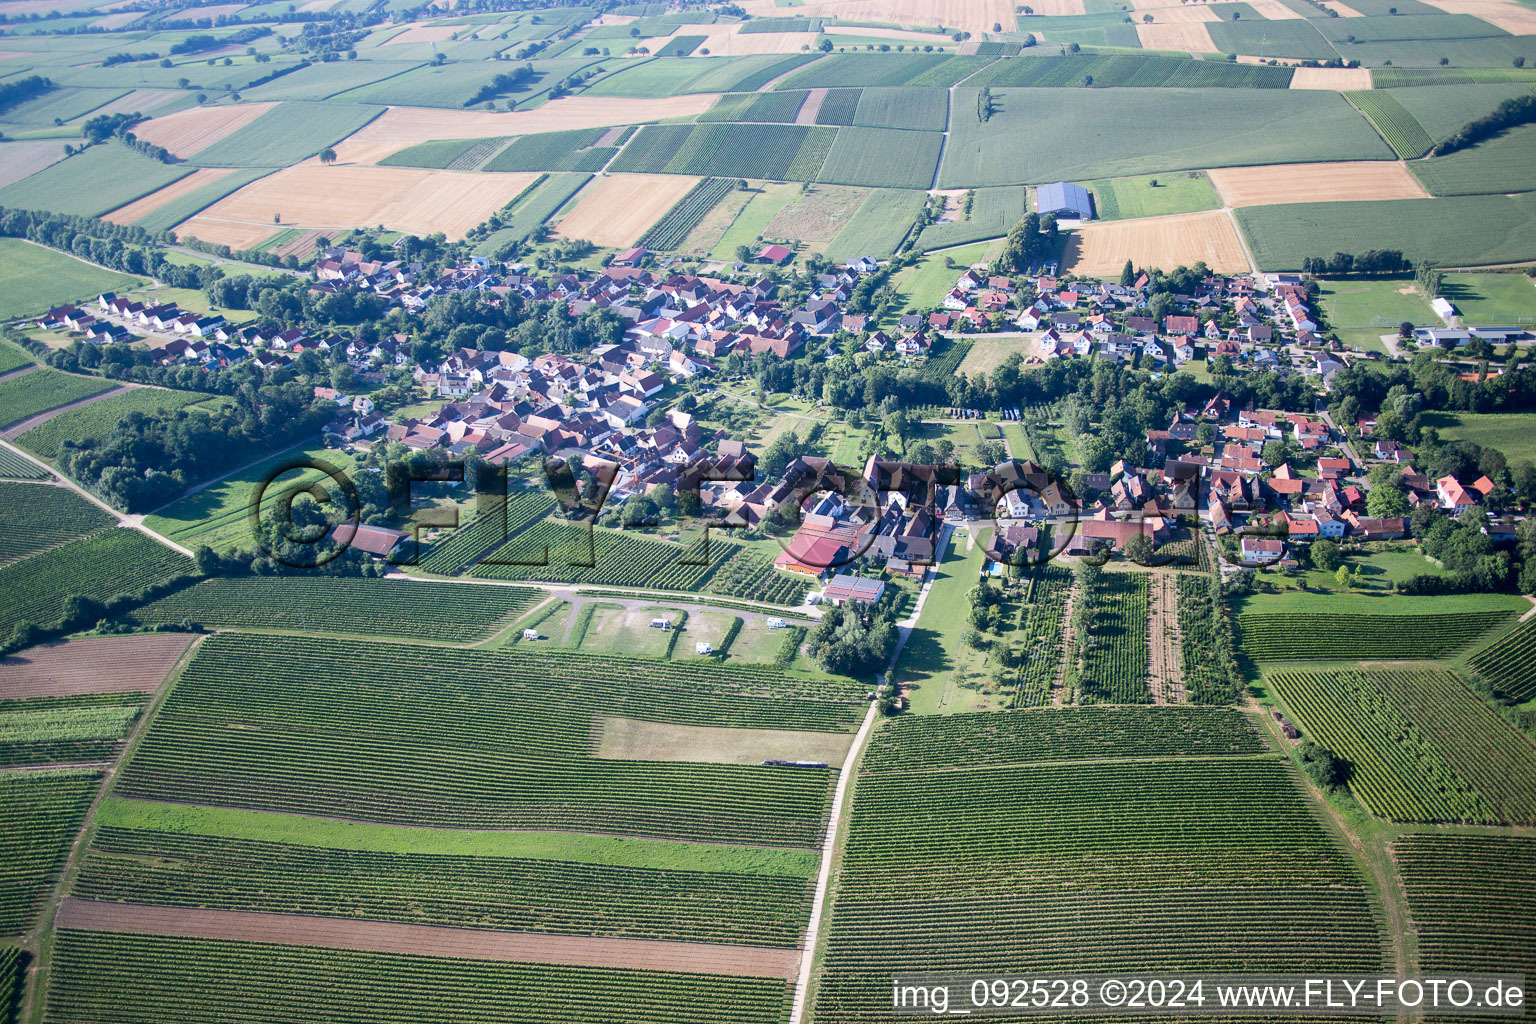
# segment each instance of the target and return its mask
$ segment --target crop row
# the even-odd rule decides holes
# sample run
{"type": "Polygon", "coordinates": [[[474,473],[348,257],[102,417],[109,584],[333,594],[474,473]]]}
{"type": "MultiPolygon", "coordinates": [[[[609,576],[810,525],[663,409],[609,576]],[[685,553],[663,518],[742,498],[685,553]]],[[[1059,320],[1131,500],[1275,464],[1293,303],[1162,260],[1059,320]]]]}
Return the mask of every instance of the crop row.
{"type": "Polygon", "coordinates": [[[48,884],[52,882],[65,859],[96,790],[100,775],[93,771],[57,770],[45,772],[0,772],[0,935],[16,934],[26,930],[48,884]]]}
{"type": "Polygon", "coordinates": [[[420,569],[443,575],[454,575],[468,568],[516,532],[552,513],[556,503],[549,494],[538,491],[528,491],[504,500],[497,498],[479,505],[473,518],[434,543],[420,559],[420,569]]]}
{"type": "MultiPolygon", "coordinates": [[[[1306,805],[1287,763],[1268,756],[1061,763],[972,768],[970,753],[996,741],[997,719],[1027,721],[1046,715],[1079,716],[1095,721],[1223,721],[1240,713],[1223,709],[1082,709],[915,720],[914,731],[934,730],[932,739],[911,738],[912,759],[887,751],[855,791],[840,888],[831,912],[825,971],[815,1006],[815,1020],[840,1024],[872,1020],[889,1008],[891,976],[913,971],[1039,973],[1381,969],[1385,945],[1360,874],[1341,844],[1306,805]],[[958,751],[949,771],[908,771],[941,763],[946,745],[958,751]]],[[[1121,752],[1132,757],[1147,750],[1147,732],[1132,731],[1121,752]]],[[[1070,727],[1092,743],[1091,725],[1070,727]]]]}
{"type": "Polygon", "coordinates": [[[676,249],[708,212],[728,194],[742,184],[739,179],[708,178],[701,181],[640,239],[640,245],[653,249],[676,249]]]}
{"type": "Polygon", "coordinates": [[[967,86],[1016,87],[1079,87],[1089,83],[1095,87],[1267,88],[1288,89],[1293,73],[1291,67],[1273,67],[1151,55],[1103,54],[1099,55],[1069,55],[998,61],[967,81],[967,86]]]}
{"type": "Polygon", "coordinates": [[[1247,717],[1232,708],[1159,707],[1044,708],[1005,713],[994,712],[948,716],[937,719],[899,718],[887,724],[872,736],[863,767],[868,772],[919,770],[934,767],[969,767],[1086,759],[1194,755],[1259,754],[1265,750],[1247,717]]]}
{"type": "Polygon", "coordinates": [[[1026,607],[1020,611],[1023,637],[1014,702],[1015,707],[1033,707],[1047,703],[1061,670],[1067,602],[1072,584],[1072,575],[1068,569],[1054,565],[1043,565],[1032,568],[1026,607]]]}
{"type": "Polygon", "coordinates": [[[1414,927],[1421,966],[1426,970],[1536,975],[1536,839],[1509,836],[1403,835],[1392,843],[1392,855],[1398,867],[1414,927]]]}
{"type": "Polygon", "coordinates": [[[1454,674],[1438,669],[1373,668],[1327,672],[1303,671],[1275,674],[1274,685],[1305,731],[1351,763],[1349,786],[1373,813],[1390,820],[1427,822],[1528,823],[1536,821],[1536,750],[1454,674]]]}
{"type": "Polygon", "coordinates": [[[68,488],[43,484],[0,481],[0,518],[7,526],[0,536],[0,563],[19,558],[113,525],[115,519],[104,510],[80,497],[68,488]]]}
{"type": "Polygon", "coordinates": [[[852,682],[792,677],[767,666],[725,666],[703,661],[665,662],[522,645],[494,652],[359,641],[222,634],[203,643],[125,768],[119,785],[122,795],[447,827],[560,829],[799,846],[813,845],[821,834],[832,770],[605,760],[590,755],[593,716],[603,714],[663,722],[721,727],[847,731],[859,719],[862,693],[852,682]]]}
{"type": "Polygon", "coordinates": [[[1081,703],[1150,703],[1152,699],[1148,679],[1149,662],[1148,625],[1149,582],[1147,573],[1090,571],[1079,574],[1078,597],[1073,613],[1075,650],[1071,667],[1077,698],[1081,703]]]}
{"type": "Polygon", "coordinates": [[[810,904],[809,880],[801,878],[629,867],[504,857],[373,852],[108,827],[99,831],[71,892],[88,899],[249,911],[369,918],[422,924],[619,937],[724,942],[793,948],[804,927],[810,904]]]}
{"type": "Polygon", "coordinates": [[[1536,695],[1536,619],[1524,623],[1472,657],[1470,665],[1477,673],[1491,684],[1498,693],[1515,702],[1523,702],[1536,695]]]}
{"type": "Polygon", "coordinates": [[[60,621],[66,599],[76,595],[107,603],[121,597],[136,597],[146,590],[195,573],[193,561],[131,529],[109,529],[0,567],[0,622],[50,624],[60,621]]]}
{"type": "Polygon", "coordinates": [[[831,125],[850,126],[854,124],[857,108],[862,96],[862,88],[833,88],[827,90],[817,114],[816,123],[820,125],[831,125]]]}
{"type": "Polygon", "coordinates": [[[206,401],[215,397],[208,393],[151,387],[132,389],[60,414],[21,435],[16,442],[43,459],[55,459],[62,452],[65,441],[78,441],[88,438],[103,438],[114,429],[120,420],[135,412],[147,414],[178,409],[206,401]]]}
{"type": "Polygon", "coordinates": [[[617,148],[594,145],[609,131],[605,128],[593,128],[519,136],[487,162],[482,170],[502,172],[541,171],[600,171],[616,153],[617,148]]]}
{"type": "Polygon", "coordinates": [[[20,1019],[20,1005],[24,989],[26,969],[29,961],[28,955],[18,946],[0,946],[0,1020],[9,1024],[20,1019]]]}
{"type": "Polygon", "coordinates": [[[1189,701],[1199,704],[1231,704],[1243,694],[1244,678],[1236,660],[1236,646],[1218,578],[1213,575],[1181,575],[1177,579],[1177,604],[1183,677],[1189,701]]]}
{"type": "Polygon", "coordinates": [[[714,1024],[774,1024],[786,1016],[790,988],[783,980],[452,959],[258,943],[154,937],[62,930],[55,945],[44,1021],[48,1024],[83,1024],[108,1020],[123,1024],[178,1024],[185,1021],[220,1021],[232,1024],[315,1021],[343,1024],[714,1024]]]}
{"type": "Polygon", "coordinates": [[[1414,159],[1424,156],[1433,145],[1433,140],[1410,111],[1391,93],[1378,90],[1347,92],[1345,97],[1372,122],[1396,153],[1404,159],[1414,159]]]}
{"type": "Polygon", "coordinates": [[[0,702],[0,766],[55,763],[80,763],[106,760],[114,756],[121,740],[140,711],[144,697],[135,693],[32,698],[0,702]]]}
{"type": "Polygon", "coordinates": [[[1510,610],[1485,612],[1400,615],[1329,613],[1243,613],[1238,616],[1239,638],[1244,651],[1255,660],[1438,659],[1464,647],[1511,616],[1510,610]]]}
{"type": "Polygon", "coordinates": [[[55,407],[74,402],[108,390],[114,386],[110,381],[67,374],[47,367],[43,367],[19,376],[0,381],[0,427],[6,427],[55,407]]]}
{"type": "Polygon", "coordinates": [[[802,601],[806,585],[774,570],[770,559],[716,532],[683,544],[654,539],[631,531],[622,531],[544,518],[516,534],[469,570],[472,575],[491,579],[543,581],[711,593],[791,605],[802,601]]]}
{"type": "Polygon", "coordinates": [[[538,590],[518,587],[478,587],[446,582],[295,575],[272,577],[252,576],[209,579],[136,610],[133,617],[145,624],[192,622],[242,628],[301,630],[310,633],[336,633],[390,636],[461,642],[484,639],[496,625],[526,610],[543,596],[538,590]]]}
{"type": "Polygon", "coordinates": [[[26,480],[43,480],[48,478],[48,473],[29,460],[7,449],[0,449],[0,478],[6,478],[26,480]]]}

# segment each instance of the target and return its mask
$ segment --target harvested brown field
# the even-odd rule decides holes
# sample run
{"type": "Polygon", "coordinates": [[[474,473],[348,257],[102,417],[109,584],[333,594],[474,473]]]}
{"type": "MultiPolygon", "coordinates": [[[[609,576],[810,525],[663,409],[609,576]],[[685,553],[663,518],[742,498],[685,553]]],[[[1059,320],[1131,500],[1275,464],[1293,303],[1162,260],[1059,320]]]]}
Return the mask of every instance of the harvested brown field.
{"type": "Polygon", "coordinates": [[[84,638],[39,646],[0,660],[0,699],[120,692],[149,692],[158,687],[196,636],[190,634],[160,633],[84,638]]]}
{"type": "Polygon", "coordinates": [[[195,107],[145,122],[134,129],[138,138],[153,145],[162,146],[178,157],[189,157],[239,130],[277,105],[273,102],[257,102],[229,106],[195,107]]]}
{"type": "Polygon", "coordinates": [[[1136,26],[1138,36],[1143,48],[1193,52],[1215,52],[1216,48],[1210,37],[1203,21],[1196,22],[1140,24],[1136,26]]]}
{"type": "Polygon", "coordinates": [[[118,224],[129,224],[168,203],[216,181],[232,173],[232,169],[200,169],[146,196],[104,215],[102,219],[118,224]]]}
{"type": "Polygon", "coordinates": [[[176,233],[237,247],[223,237],[266,238],[281,227],[340,229],[378,225],[422,235],[441,231],[454,240],[514,198],[537,176],[531,173],[481,174],[422,169],[351,166],[327,167],[310,160],[253,182],[176,227],[176,233]],[[281,225],[274,223],[274,215],[281,215],[281,225]]]}
{"type": "Polygon", "coordinates": [[[264,225],[242,222],[205,220],[200,217],[194,217],[177,225],[174,230],[180,238],[194,237],[212,245],[222,245],[236,251],[255,248],[281,230],[283,226],[270,223],[264,225]]]}
{"type": "Polygon", "coordinates": [[[868,195],[867,190],[846,186],[812,185],[776,214],[764,230],[763,237],[767,239],[802,243],[808,251],[820,250],[845,226],[868,195]]]}
{"type": "Polygon", "coordinates": [[[450,39],[459,31],[468,27],[466,24],[444,24],[434,22],[430,23],[415,24],[386,41],[383,46],[412,43],[426,43],[439,42],[450,39]]]}
{"type": "Polygon", "coordinates": [[[616,98],[577,96],[561,98],[529,111],[496,112],[393,106],[334,147],[340,162],[371,162],[407,147],[431,140],[485,138],[578,129],[627,125],[704,113],[720,98],[718,92],[657,99],[616,98]]]}
{"type": "MultiPolygon", "coordinates": [[[[818,37],[815,33],[788,32],[776,33],[741,33],[740,24],[732,25],[686,25],[673,35],[703,35],[707,38],[694,53],[707,50],[709,56],[741,56],[759,54],[788,54],[802,52],[803,47],[816,45],[818,37]]],[[[657,48],[658,44],[650,45],[653,50],[657,48]]]]}
{"type": "Polygon", "coordinates": [[[1071,230],[1063,258],[1063,268],[1080,275],[1104,277],[1119,273],[1128,258],[1137,266],[1170,268],[1203,260],[1211,269],[1220,272],[1243,272],[1251,269],[1235,227],[1228,213],[1218,211],[1090,224],[1071,230]]]}
{"type": "Polygon", "coordinates": [[[834,18],[848,21],[873,22],[928,29],[942,27],[948,32],[967,31],[979,37],[992,31],[993,24],[1000,23],[1010,30],[1015,22],[1015,5],[1009,0],[966,0],[963,4],[949,0],[807,0],[791,10],[778,6],[775,0],[746,0],[740,5],[754,17],[785,17],[834,18]]]}
{"type": "Polygon", "coordinates": [[[1209,7],[1202,5],[1169,5],[1163,0],[1133,0],[1133,8],[1140,14],[1152,14],[1155,23],[1176,24],[1198,22],[1212,22],[1221,20],[1220,15],[1209,7]]]}
{"type": "Polygon", "coordinates": [[[0,144],[0,187],[4,187],[40,171],[62,159],[64,142],[60,140],[34,140],[30,141],[8,142],[0,144]]]}
{"type": "Polygon", "coordinates": [[[597,756],[602,759],[727,764],[758,764],[767,759],[813,761],[842,765],[853,740],[853,734],[800,731],[699,727],[604,716],[594,724],[597,756]]]}
{"type": "Polygon", "coordinates": [[[1447,13],[1469,14],[1514,35],[1536,35],[1536,10],[1505,0],[1426,0],[1447,13]]]}
{"type": "Polygon", "coordinates": [[[654,970],[792,979],[796,976],[801,954],[799,950],[722,944],[625,939],[428,926],[291,914],[271,914],[81,900],[70,896],[59,903],[57,927],[110,932],[341,948],[469,960],[524,962],[620,969],[654,970]]]}
{"type": "Polygon", "coordinates": [[[1249,6],[1265,20],[1286,20],[1299,19],[1304,17],[1279,0],[1250,0],[1249,6]]]}
{"type": "Polygon", "coordinates": [[[634,244],[648,228],[666,214],[701,179],[689,176],[658,174],[612,174],[598,177],[578,195],[576,206],[555,225],[562,237],[585,239],[599,246],[626,247],[634,244]]]}
{"type": "Polygon", "coordinates": [[[1422,186],[1401,161],[1356,161],[1331,163],[1268,165],[1211,169],[1207,173],[1225,205],[1235,207],[1290,203],[1419,198],[1428,196],[1422,186]]]}
{"type": "Polygon", "coordinates": [[[1340,91],[1369,90],[1372,86],[1371,71],[1367,68],[1316,68],[1298,67],[1294,71],[1290,86],[1294,90],[1335,90],[1340,91]]]}
{"type": "Polygon", "coordinates": [[[182,90],[168,89],[137,89],[89,112],[91,116],[121,113],[149,113],[186,95],[182,90]]]}
{"type": "MultiPolygon", "coordinates": [[[[1078,15],[1086,13],[1085,4],[1080,0],[1042,0],[1041,4],[1030,4],[1035,14],[1043,16],[1065,16],[1078,15]]],[[[1036,33],[1038,38],[1040,33],[1036,33]]]]}

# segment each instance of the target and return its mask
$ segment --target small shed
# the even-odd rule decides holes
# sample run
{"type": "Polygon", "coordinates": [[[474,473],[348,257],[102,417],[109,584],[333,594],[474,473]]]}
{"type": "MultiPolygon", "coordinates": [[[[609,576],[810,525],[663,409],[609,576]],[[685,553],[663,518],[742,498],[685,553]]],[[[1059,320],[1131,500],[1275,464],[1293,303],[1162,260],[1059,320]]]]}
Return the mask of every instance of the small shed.
{"type": "Polygon", "coordinates": [[[665,630],[669,630],[672,628],[670,620],[665,618],[655,618],[650,621],[650,627],[665,630]]]}
{"type": "Polygon", "coordinates": [[[701,641],[695,643],[695,652],[699,655],[709,655],[713,653],[713,649],[710,643],[701,641]]]}
{"type": "Polygon", "coordinates": [[[542,639],[541,635],[537,629],[523,629],[522,636],[525,641],[536,641],[542,639]]]}

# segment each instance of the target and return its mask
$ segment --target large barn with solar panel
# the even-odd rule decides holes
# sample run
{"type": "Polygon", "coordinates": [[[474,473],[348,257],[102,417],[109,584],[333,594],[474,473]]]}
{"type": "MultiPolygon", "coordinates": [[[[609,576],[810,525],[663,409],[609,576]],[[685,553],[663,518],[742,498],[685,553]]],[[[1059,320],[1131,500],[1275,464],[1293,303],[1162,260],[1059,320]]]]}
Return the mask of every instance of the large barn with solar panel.
{"type": "Polygon", "coordinates": [[[1094,215],[1091,195],[1086,189],[1078,185],[1062,182],[1040,185],[1037,189],[1037,210],[1040,215],[1053,214],[1060,218],[1068,218],[1080,220],[1092,220],[1094,215]]]}

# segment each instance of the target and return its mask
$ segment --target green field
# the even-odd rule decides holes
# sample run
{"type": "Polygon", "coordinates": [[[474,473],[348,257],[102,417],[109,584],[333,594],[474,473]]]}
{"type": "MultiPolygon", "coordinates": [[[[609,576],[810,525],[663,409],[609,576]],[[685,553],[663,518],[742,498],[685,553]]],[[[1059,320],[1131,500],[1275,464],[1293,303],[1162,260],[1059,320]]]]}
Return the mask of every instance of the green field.
{"type": "Polygon", "coordinates": [[[967,87],[1082,87],[1090,77],[1094,88],[1125,87],[1214,87],[1287,89],[1293,73],[1291,68],[1207,61],[1175,57],[1121,54],[1081,54],[1066,56],[1036,56],[996,62],[966,82],[967,87]]]}
{"type": "Polygon", "coordinates": [[[1284,761],[1254,754],[1251,737],[1224,748],[1220,738],[1237,735],[1235,722],[1210,736],[1190,735],[1184,748],[1156,718],[1172,710],[1180,726],[1191,720],[1186,709],[1127,712],[1078,709],[920,719],[884,725],[856,789],[814,1012],[817,1022],[844,1024],[872,1020],[890,1007],[891,978],[918,971],[1066,975],[1088,963],[1108,972],[1287,970],[1323,969],[1381,970],[1385,946],[1363,878],[1343,842],[1317,816],[1284,761]],[[1049,715],[1051,723],[1087,715],[1092,730],[1111,719],[1127,723],[1114,742],[1074,744],[1065,728],[1019,750],[1010,724],[1049,715]],[[1186,758],[1169,752],[1215,755],[1186,758]]]}
{"type": "Polygon", "coordinates": [[[923,251],[949,247],[986,239],[1002,238],[1029,209],[1028,188],[1024,186],[975,189],[970,212],[962,215],[963,219],[946,222],[937,222],[926,227],[920,237],[919,246],[923,251]]]}
{"type": "MultiPolygon", "coordinates": [[[[1361,114],[1338,94],[1313,91],[1161,88],[1157,89],[1081,90],[1066,104],[1060,91],[1044,89],[994,89],[997,110],[985,124],[972,117],[955,119],[939,176],[939,187],[952,188],[1061,180],[1086,180],[1222,166],[1309,161],[1387,159],[1394,155],[1361,114]],[[1047,141],[1068,135],[1084,124],[1094,125],[1093,146],[1059,146],[1047,141]],[[1206,130],[1211,122],[1224,125],[1220,133],[1206,130]]],[[[978,93],[968,85],[955,91],[955,110],[974,109],[978,93]]]]}
{"type": "Polygon", "coordinates": [[[688,93],[711,92],[752,92],[771,79],[814,58],[810,55],[755,55],[740,57],[710,57],[706,59],[671,57],[658,57],[621,69],[616,73],[595,81],[586,91],[588,95],[601,96],[655,98],[688,93]]]}
{"type": "Polygon", "coordinates": [[[742,245],[754,246],[761,238],[768,225],[779,212],[800,194],[799,185],[755,181],[753,195],[736,216],[709,254],[716,259],[734,259],[735,249],[742,245]]]}
{"type": "Polygon", "coordinates": [[[510,214],[498,214],[505,226],[496,230],[475,247],[475,255],[494,256],[502,246],[525,238],[548,220],[585,186],[592,176],[584,173],[550,174],[522,194],[511,208],[510,214]]]}
{"type": "Polygon", "coordinates": [[[106,391],[116,386],[112,381],[69,374],[46,367],[42,367],[19,376],[0,381],[0,427],[9,426],[50,409],[106,391]]]}
{"type": "Polygon", "coordinates": [[[101,776],[96,771],[59,769],[48,771],[0,771],[0,855],[0,934],[19,934],[27,929],[44,897],[46,887],[57,877],[94,795],[101,776]]]}
{"type": "Polygon", "coordinates": [[[1157,216],[1194,212],[1219,208],[1221,203],[1207,176],[1199,172],[1185,172],[1166,175],[1084,181],[1079,183],[1093,193],[1095,213],[1098,219],[1105,220],[1157,216]]]}
{"type": "Polygon", "coordinates": [[[858,106],[862,96],[862,88],[831,88],[827,92],[817,113],[816,123],[824,125],[840,125],[849,126],[854,125],[858,106]]]}
{"type": "Polygon", "coordinates": [[[1440,972],[1513,970],[1531,976],[1536,970],[1536,869],[1536,842],[1527,836],[1407,834],[1398,836],[1391,845],[1392,860],[1398,865],[1409,911],[1417,933],[1417,950],[1421,969],[1440,972]]]}
{"type": "Polygon", "coordinates": [[[990,62],[988,58],[954,57],[944,54],[894,53],[872,54],[835,54],[824,58],[786,78],[776,89],[793,89],[917,85],[949,87],[990,62]]]}
{"type": "Polygon", "coordinates": [[[1393,90],[1385,94],[1419,124],[1430,138],[1437,142],[1449,137],[1468,122],[1489,113],[1500,103],[1530,92],[1530,84],[1507,82],[1490,82],[1484,84],[1462,85],[1439,85],[1393,90]]]}
{"type": "Polygon", "coordinates": [[[310,100],[322,99],[388,79],[420,67],[421,62],[366,60],[316,63],[245,92],[243,97],[253,101],[310,100]]]}
{"type": "Polygon", "coordinates": [[[911,86],[905,87],[863,88],[852,124],[867,127],[941,131],[947,127],[948,113],[948,94],[945,90],[911,86]]]}
{"type": "Polygon", "coordinates": [[[1469,660],[1469,667],[1492,686],[1496,693],[1518,702],[1524,702],[1536,695],[1536,620],[1527,620],[1472,655],[1469,660]]]}
{"type": "Polygon", "coordinates": [[[193,154],[192,159],[200,167],[285,167],[298,163],[351,134],[383,111],[377,107],[358,104],[288,101],[269,110],[232,134],[193,154]]]}
{"type": "Polygon", "coordinates": [[[1345,93],[1346,97],[1374,124],[1397,154],[1405,159],[1410,160],[1423,156],[1432,148],[1434,141],[1415,117],[1392,93],[1378,90],[1345,93]]]}
{"type": "Polygon", "coordinates": [[[1293,660],[1430,659],[1447,657],[1513,617],[1515,611],[1449,612],[1443,606],[1415,615],[1394,615],[1382,612],[1323,612],[1276,614],[1245,612],[1237,616],[1241,647],[1254,660],[1283,661],[1293,660]]]}
{"type": "Polygon", "coordinates": [[[713,123],[696,125],[653,125],[644,127],[615,160],[609,170],[803,181],[816,180],[839,133],[850,129],[742,123],[713,123]]]}
{"type": "Polygon", "coordinates": [[[1523,126],[1508,130],[1475,146],[1447,155],[1409,163],[1409,168],[1429,192],[1438,196],[1497,194],[1531,191],[1532,183],[1529,169],[1536,156],[1536,127],[1523,126]]]}
{"type": "MultiPolygon", "coordinates": [[[[190,496],[179,500],[145,518],[144,526],[190,549],[206,544],[220,551],[249,544],[251,539],[248,515],[258,487],[267,475],[278,469],[296,465],[305,458],[317,459],[341,472],[347,472],[352,467],[332,449],[317,448],[284,452],[237,471],[190,496]]],[[[274,479],[263,495],[263,511],[278,500],[280,493],[296,485],[308,485],[321,479],[321,472],[313,469],[294,469],[274,479]]]]}
{"type": "Polygon", "coordinates": [[[926,194],[920,190],[876,189],[870,192],[846,226],[837,233],[825,248],[825,255],[836,262],[844,262],[863,255],[883,258],[894,253],[910,231],[925,204],[926,194]]]}
{"type": "Polygon", "coordinates": [[[938,307],[947,293],[954,288],[957,278],[970,264],[987,260],[1002,244],[1000,240],[996,242],[978,242],[924,257],[914,267],[902,269],[894,279],[895,286],[901,297],[903,308],[925,310],[938,307]],[[945,267],[945,257],[953,261],[954,267],[945,267]]]}
{"type": "Polygon", "coordinates": [[[39,697],[0,701],[0,766],[60,764],[79,764],[106,761],[115,757],[128,728],[137,717],[144,701],[143,695],[132,693],[39,697]]]}
{"type": "Polygon", "coordinates": [[[828,183],[899,188],[924,189],[932,184],[943,143],[943,136],[936,132],[916,132],[885,128],[852,127],[839,129],[816,179],[828,183]]]}
{"type": "MultiPolygon", "coordinates": [[[[211,183],[170,201],[134,221],[135,226],[151,232],[168,231],[197,213],[244,186],[271,172],[269,168],[253,168],[234,171],[211,183]]],[[[172,257],[178,254],[167,254],[172,257]]]]}
{"type": "Polygon", "coordinates": [[[807,92],[772,92],[768,93],[739,93],[723,96],[719,102],[697,120],[704,121],[736,121],[782,123],[795,123],[798,112],[808,96],[807,92]]]}
{"type": "Polygon", "coordinates": [[[17,443],[42,459],[51,460],[59,454],[65,441],[105,437],[123,417],[135,412],[147,414],[176,409],[214,399],[218,396],[200,392],[145,387],[132,389],[54,417],[17,438],[17,443]]]}
{"type": "Polygon", "coordinates": [[[1349,788],[1373,814],[1393,821],[1439,823],[1526,824],[1536,820],[1536,748],[1455,675],[1443,669],[1383,666],[1361,669],[1272,673],[1269,679],[1294,716],[1300,729],[1350,762],[1349,788]]]}
{"type": "Polygon", "coordinates": [[[601,170],[618,151],[616,147],[602,147],[595,145],[609,130],[602,128],[538,134],[518,137],[482,167],[487,171],[580,171],[593,172],[601,170]]]}
{"type": "Polygon", "coordinates": [[[10,562],[113,525],[116,520],[108,512],[78,496],[72,489],[60,486],[0,481],[0,515],[8,526],[0,539],[0,563],[10,562]]]}
{"type": "Polygon", "coordinates": [[[0,191],[0,206],[94,216],[110,211],[144,196],[190,173],[194,169],[184,164],[167,165],[140,155],[115,143],[103,143],[53,165],[0,191]]]}
{"type": "MultiPolygon", "coordinates": [[[[1207,29],[1216,48],[1219,52],[1258,55],[1269,57],[1314,58],[1327,61],[1339,55],[1310,20],[1229,20],[1207,23],[1207,29]]],[[[1317,24],[1324,24],[1327,19],[1319,19],[1317,24]]]]}
{"type": "Polygon", "coordinates": [[[43,627],[59,622],[66,599],[74,595],[106,603],[125,597],[136,598],[142,591],[196,572],[192,561],[132,529],[109,529],[47,550],[0,567],[0,617],[11,624],[27,621],[43,627]]]}
{"type": "Polygon", "coordinates": [[[44,312],[51,307],[69,302],[82,302],[104,291],[128,290],[141,284],[141,279],[91,264],[55,250],[14,238],[0,238],[0,320],[44,312]]]}
{"type": "Polygon", "coordinates": [[[1320,304],[1331,326],[1340,329],[1368,329],[1371,334],[1395,334],[1401,323],[1407,321],[1419,326],[1439,326],[1441,322],[1418,291],[1412,279],[1407,276],[1372,280],[1320,281],[1320,304]],[[1404,294],[1404,289],[1412,289],[1413,294],[1404,294]]]}
{"type": "Polygon", "coordinates": [[[570,653],[522,644],[492,652],[370,641],[221,634],[204,642],[119,778],[118,796],[453,828],[563,830],[790,847],[811,846],[819,839],[834,772],[810,769],[791,773],[755,766],[601,760],[589,754],[592,716],[599,713],[681,725],[847,732],[863,713],[863,689],[847,680],[787,676],[770,668],[570,653]],[[253,728],[229,730],[231,719],[253,728]]]}
{"type": "Polygon", "coordinates": [[[1425,425],[1434,427],[1443,441],[1465,440],[1498,449],[1512,463],[1524,460],[1536,460],[1536,436],[1530,414],[1486,414],[1429,412],[1425,414],[1425,425]]]}
{"type": "Polygon", "coordinates": [[[1441,295],[1451,301],[1465,325],[1507,325],[1536,323],[1536,282],[1522,273],[1483,273],[1455,274],[1443,275],[1441,295]]]}
{"type": "Polygon", "coordinates": [[[1370,249],[1396,249],[1413,262],[1428,260],[1445,266],[1478,266],[1520,261],[1536,257],[1536,196],[1522,195],[1275,205],[1237,209],[1237,219],[1262,270],[1299,270],[1303,259],[1343,251],[1357,253],[1370,249]]]}
{"type": "Polygon", "coordinates": [[[170,938],[64,930],[55,945],[46,1020],[51,1024],[107,1020],[165,1024],[191,1019],[246,1024],[274,1021],[323,1020],[337,1024],[423,1024],[491,1020],[502,1024],[581,1024],[611,1016],[614,1005],[622,1005],[625,1024],[774,1024],[783,1019],[792,988],[785,980],[440,958],[243,942],[170,938]]]}

